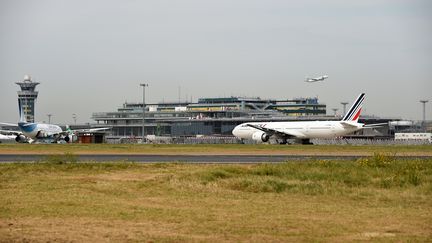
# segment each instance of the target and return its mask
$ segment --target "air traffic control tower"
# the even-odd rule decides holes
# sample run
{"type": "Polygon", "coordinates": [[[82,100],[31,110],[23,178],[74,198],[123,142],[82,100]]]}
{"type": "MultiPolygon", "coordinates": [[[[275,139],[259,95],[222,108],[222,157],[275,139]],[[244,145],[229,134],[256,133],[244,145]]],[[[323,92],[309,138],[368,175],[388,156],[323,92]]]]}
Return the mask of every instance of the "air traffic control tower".
{"type": "Polygon", "coordinates": [[[27,122],[34,122],[35,101],[38,95],[38,91],[35,91],[36,86],[40,83],[36,82],[32,82],[31,77],[29,75],[25,75],[24,77],[24,81],[15,83],[21,87],[21,91],[18,91],[18,98],[22,106],[23,111],[26,118],[27,122]]]}

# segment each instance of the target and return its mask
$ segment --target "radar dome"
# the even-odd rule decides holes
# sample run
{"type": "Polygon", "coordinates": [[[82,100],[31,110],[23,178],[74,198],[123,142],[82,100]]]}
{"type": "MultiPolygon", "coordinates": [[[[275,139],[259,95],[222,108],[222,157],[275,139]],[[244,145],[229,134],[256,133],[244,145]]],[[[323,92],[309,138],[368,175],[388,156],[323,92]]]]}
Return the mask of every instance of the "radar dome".
{"type": "Polygon", "coordinates": [[[24,77],[24,81],[31,81],[31,76],[29,75],[25,75],[24,77]]]}

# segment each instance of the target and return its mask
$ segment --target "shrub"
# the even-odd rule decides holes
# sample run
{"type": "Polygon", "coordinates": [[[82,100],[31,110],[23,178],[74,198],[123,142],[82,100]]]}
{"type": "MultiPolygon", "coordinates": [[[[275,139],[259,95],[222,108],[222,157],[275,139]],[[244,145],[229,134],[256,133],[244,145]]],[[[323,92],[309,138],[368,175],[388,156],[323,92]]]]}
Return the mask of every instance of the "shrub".
{"type": "Polygon", "coordinates": [[[264,179],[256,178],[254,179],[246,179],[236,180],[229,183],[229,188],[233,190],[241,191],[246,192],[252,192],[256,193],[263,192],[274,192],[278,193],[282,192],[291,187],[294,187],[294,185],[290,185],[284,181],[270,178],[264,179]]]}
{"type": "Polygon", "coordinates": [[[386,167],[390,165],[396,160],[395,155],[396,154],[380,153],[373,153],[375,154],[371,157],[358,159],[358,163],[362,166],[372,167],[375,168],[379,168],[386,167]]]}
{"type": "Polygon", "coordinates": [[[44,160],[45,161],[48,163],[56,164],[75,163],[79,160],[78,159],[77,156],[72,153],[67,152],[63,154],[51,155],[46,156],[44,160]]]}

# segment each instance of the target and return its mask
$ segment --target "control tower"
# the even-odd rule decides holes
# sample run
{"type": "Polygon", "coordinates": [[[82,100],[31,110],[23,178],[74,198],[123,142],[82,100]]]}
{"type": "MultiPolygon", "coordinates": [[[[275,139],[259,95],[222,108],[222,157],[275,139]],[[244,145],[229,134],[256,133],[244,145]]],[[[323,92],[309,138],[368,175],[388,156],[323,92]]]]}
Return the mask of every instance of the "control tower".
{"type": "Polygon", "coordinates": [[[18,93],[18,98],[22,106],[23,111],[27,122],[34,122],[34,119],[35,101],[38,95],[38,91],[35,91],[36,86],[40,83],[36,82],[33,82],[30,76],[25,74],[23,82],[16,82],[16,84],[20,86],[21,90],[21,91],[16,92],[18,93]]]}

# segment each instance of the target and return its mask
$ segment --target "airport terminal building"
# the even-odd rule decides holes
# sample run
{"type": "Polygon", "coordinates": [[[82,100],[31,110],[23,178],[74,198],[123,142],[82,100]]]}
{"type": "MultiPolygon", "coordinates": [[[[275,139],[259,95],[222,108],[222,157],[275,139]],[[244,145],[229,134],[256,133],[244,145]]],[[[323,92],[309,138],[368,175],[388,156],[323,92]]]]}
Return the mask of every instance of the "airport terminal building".
{"type": "MultiPolygon", "coordinates": [[[[245,122],[258,121],[296,121],[319,120],[337,120],[341,117],[329,116],[326,115],[326,105],[319,103],[317,98],[300,98],[280,100],[253,98],[230,97],[228,98],[200,98],[197,103],[189,102],[167,102],[145,105],[145,121],[144,125],[145,129],[145,135],[168,136],[174,137],[203,135],[206,136],[232,136],[231,132],[235,126],[245,122]]],[[[112,112],[101,112],[93,113],[92,118],[100,125],[112,127],[111,134],[107,135],[107,140],[114,140],[122,138],[134,137],[138,138],[142,137],[143,110],[143,103],[124,103],[122,107],[112,112]]],[[[372,118],[362,122],[371,123],[382,122],[382,119],[372,118]]]]}

